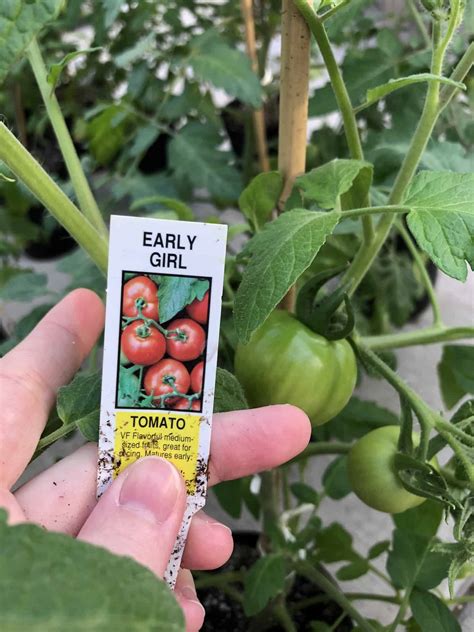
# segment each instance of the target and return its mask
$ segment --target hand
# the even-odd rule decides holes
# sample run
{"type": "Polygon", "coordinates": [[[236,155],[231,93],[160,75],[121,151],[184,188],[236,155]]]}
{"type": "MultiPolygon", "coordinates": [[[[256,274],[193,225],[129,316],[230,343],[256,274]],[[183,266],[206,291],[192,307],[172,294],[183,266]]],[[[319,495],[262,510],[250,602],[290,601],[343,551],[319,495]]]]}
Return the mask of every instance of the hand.
{"type": "MultiPolygon", "coordinates": [[[[108,549],[117,554],[130,556],[162,578],[182,519],[186,499],[184,483],[176,469],[162,458],[149,457],[132,464],[117,478],[97,503],[96,494],[97,446],[89,443],[22,486],[14,493],[9,492],[32,457],[60,386],[69,382],[94,345],[103,327],[104,309],[100,299],[89,290],[75,290],[52,309],[27,338],[0,361],[0,507],[7,509],[10,523],[29,521],[37,523],[50,530],[62,532],[108,549]]],[[[214,415],[210,467],[210,485],[274,467],[290,459],[304,449],[310,437],[310,424],[304,412],[290,406],[274,406],[259,409],[214,415]]],[[[190,569],[213,569],[225,563],[232,552],[233,544],[230,530],[201,511],[193,519],[175,592],[185,614],[188,632],[199,630],[203,623],[204,611],[196,596],[190,569]]]]}

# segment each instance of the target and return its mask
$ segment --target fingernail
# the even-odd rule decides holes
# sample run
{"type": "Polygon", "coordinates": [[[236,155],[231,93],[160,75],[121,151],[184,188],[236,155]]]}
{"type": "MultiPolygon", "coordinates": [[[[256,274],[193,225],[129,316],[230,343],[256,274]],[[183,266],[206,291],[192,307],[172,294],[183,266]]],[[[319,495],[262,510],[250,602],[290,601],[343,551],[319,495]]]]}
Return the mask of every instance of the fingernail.
{"type": "Polygon", "coordinates": [[[167,461],[158,457],[148,457],[135,463],[129,467],[119,495],[119,504],[131,510],[149,514],[151,519],[159,523],[163,523],[170,517],[174,510],[181,492],[183,483],[177,470],[167,461]]]}

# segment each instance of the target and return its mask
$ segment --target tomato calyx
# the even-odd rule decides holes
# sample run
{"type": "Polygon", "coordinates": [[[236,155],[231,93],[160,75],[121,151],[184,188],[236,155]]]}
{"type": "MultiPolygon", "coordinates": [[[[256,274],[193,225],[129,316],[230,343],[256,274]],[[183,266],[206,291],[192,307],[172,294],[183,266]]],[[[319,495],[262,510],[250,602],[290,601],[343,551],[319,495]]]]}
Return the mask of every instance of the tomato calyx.
{"type": "Polygon", "coordinates": [[[147,338],[151,336],[152,331],[149,325],[145,323],[143,323],[143,324],[136,328],[135,333],[141,338],[147,338]]]}
{"type": "Polygon", "coordinates": [[[352,333],[355,324],[354,311],[348,294],[349,286],[347,282],[342,282],[333,292],[324,294],[322,298],[318,297],[323,286],[330,280],[341,273],[348,266],[343,266],[322,271],[305,283],[298,293],[296,305],[296,314],[299,320],[313,331],[323,336],[329,340],[339,340],[347,337],[352,333]],[[343,313],[342,307],[346,308],[343,313]]]}

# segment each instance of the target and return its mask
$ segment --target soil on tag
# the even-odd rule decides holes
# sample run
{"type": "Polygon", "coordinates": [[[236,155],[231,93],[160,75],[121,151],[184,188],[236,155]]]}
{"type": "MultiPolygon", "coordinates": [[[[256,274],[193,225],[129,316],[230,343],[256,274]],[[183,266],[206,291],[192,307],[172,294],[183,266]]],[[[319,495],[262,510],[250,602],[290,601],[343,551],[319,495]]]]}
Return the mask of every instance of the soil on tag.
{"type": "MultiPolygon", "coordinates": [[[[319,621],[332,625],[340,618],[342,611],[340,607],[329,599],[324,597],[324,593],[304,578],[298,576],[287,599],[287,604],[298,632],[312,632],[311,622],[319,621]],[[297,610],[298,603],[314,598],[317,602],[297,610]]],[[[249,632],[252,628],[252,620],[246,617],[241,605],[217,587],[197,589],[198,596],[206,611],[206,617],[202,632],[249,632]]],[[[234,571],[248,568],[260,557],[257,550],[258,534],[254,533],[238,533],[234,535],[235,545],[232,557],[224,567],[215,573],[234,571]]],[[[275,621],[271,621],[267,615],[264,622],[258,622],[258,632],[283,632],[283,628],[275,621]]],[[[353,628],[351,620],[346,616],[334,630],[338,632],[350,632],[353,628]]]]}

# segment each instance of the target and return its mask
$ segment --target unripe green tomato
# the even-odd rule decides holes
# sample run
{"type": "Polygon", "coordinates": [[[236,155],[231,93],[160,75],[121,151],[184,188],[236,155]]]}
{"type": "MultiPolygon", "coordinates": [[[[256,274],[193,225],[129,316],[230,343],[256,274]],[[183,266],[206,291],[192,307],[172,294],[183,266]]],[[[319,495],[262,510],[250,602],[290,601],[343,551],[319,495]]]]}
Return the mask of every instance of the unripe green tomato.
{"type": "MultiPolygon", "coordinates": [[[[352,447],[348,456],[348,471],[350,484],[356,495],[366,504],[374,509],[388,513],[399,513],[422,504],[426,499],[411,493],[404,488],[396,473],[394,466],[394,458],[398,450],[398,442],[400,431],[400,426],[383,426],[370,432],[357,441],[352,447]]],[[[413,432],[413,442],[416,446],[419,442],[419,436],[413,432]]]]}
{"type": "Polygon", "coordinates": [[[330,341],[312,331],[286,311],[276,310],[254,334],[248,344],[237,346],[235,361],[235,372],[244,389],[249,403],[253,406],[289,403],[301,408],[309,417],[314,425],[320,425],[330,420],[344,408],[351,396],[356,382],[357,370],[354,352],[346,340],[330,341]]]}

